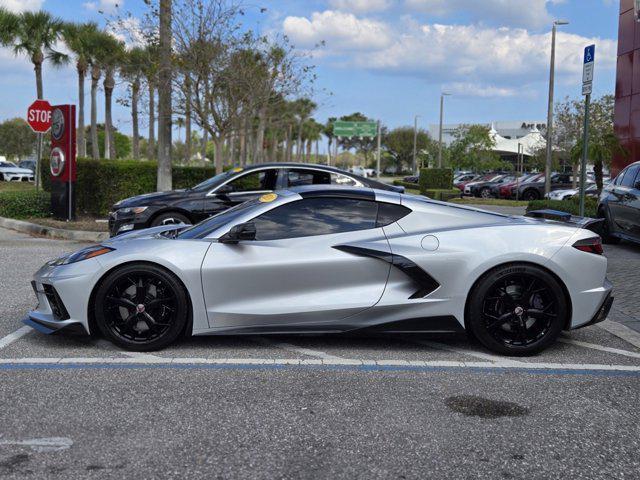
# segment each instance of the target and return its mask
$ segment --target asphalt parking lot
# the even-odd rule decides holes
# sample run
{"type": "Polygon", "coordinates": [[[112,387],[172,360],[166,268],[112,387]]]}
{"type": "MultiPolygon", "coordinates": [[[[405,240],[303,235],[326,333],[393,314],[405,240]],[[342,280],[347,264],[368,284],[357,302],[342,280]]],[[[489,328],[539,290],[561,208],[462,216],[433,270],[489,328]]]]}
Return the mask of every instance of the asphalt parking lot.
{"type": "Polygon", "coordinates": [[[636,478],[640,467],[638,427],[640,394],[640,334],[635,332],[640,314],[640,248],[625,244],[605,247],[617,296],[612,315],[604,324],[564,334],[559,343],[537,356],[523,359],[497,357],[459,336],[379,337],[222,337],[194,338],[152,355],[123,352],[104,341],[74,336],[45,336],[22,326],[20,320],[35,301],[29,282],[32,273],[45,261],[80,244],[40,239],[0,229],[0,405],[0,478],[346,478],[636,478]]]}

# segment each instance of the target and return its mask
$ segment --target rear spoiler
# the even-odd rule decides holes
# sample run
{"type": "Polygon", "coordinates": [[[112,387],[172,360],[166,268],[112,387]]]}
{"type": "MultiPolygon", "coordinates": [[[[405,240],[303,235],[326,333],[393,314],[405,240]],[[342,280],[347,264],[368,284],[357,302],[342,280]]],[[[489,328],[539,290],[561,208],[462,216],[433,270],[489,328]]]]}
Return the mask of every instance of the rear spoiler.
{"type": "Polygon", "coordinates": [[[587,217],[575,216],[567,212],[549,209],[545,209],[541,210],[529,211],[525,216],[533,218],[552,220],[573,225],[579,228],[586,229],[601,234],[602,226],[604,219],[600,218],[599,219],[587,217]]]}

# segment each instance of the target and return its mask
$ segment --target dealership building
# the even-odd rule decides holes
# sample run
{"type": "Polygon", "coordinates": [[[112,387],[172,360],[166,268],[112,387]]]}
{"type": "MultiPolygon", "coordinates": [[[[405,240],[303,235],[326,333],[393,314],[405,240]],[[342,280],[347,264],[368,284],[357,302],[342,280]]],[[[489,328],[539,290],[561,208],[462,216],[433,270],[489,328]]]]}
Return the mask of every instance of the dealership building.
{"type": "Polygon", "coordinates": [[[615,107],[614,126],[616,134],[625,148],[629,152],[629,156],[619,155],[614,157],[612,164],[612,174],[616,174],[628,164],[640,159],[640,22],[640,0],[620,0],[620,6],[617,69],[615,95],[615,107]]]}

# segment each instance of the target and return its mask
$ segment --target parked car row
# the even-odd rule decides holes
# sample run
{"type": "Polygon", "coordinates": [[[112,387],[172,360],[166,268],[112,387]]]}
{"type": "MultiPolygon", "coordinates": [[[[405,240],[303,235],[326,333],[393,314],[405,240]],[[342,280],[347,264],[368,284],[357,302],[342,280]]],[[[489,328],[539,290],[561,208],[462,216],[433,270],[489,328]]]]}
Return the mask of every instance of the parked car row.
{"type": "Polygon", "coordinates": [[[0,160],[0,180],[7,181],[34,181],[34,170],[32,169],[22,167],[23,162],[21,162],[21,167],[12,162],[4,160],[0,160]]]}

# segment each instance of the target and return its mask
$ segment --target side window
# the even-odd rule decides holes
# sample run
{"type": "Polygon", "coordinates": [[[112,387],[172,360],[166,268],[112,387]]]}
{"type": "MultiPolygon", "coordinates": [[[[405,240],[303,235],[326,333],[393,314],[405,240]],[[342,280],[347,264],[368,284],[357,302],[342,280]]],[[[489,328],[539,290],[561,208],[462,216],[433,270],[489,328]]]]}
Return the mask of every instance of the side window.
{"type": "Polygon", "coordinates": [[[309,185],[326,184],[330,184],[330,176],[329,172],[319,171],[321,170],[299,169],[290,169],[288,172],[288,186],[292,187],[309,185]]]}
{"type": "Polygon", "coordinates": [[[378,206],[377,202],[343,198],[308,198],[283,205],[261,215],[252,220],[256,228],[256,240],[271,240],[323,235],[376,228],[378,206]]]}
{"type": "Polygon", "coordinates": [[[235,193],[240,192],[263,191],[273,190],[275,187],[276,170],[262,170],[254,172],[250,172],[232,181],[227,184],[230,192],[235,193]]]}
{"type": "Polygon", "coordinates": [[[628,170],[628,169],[629,168],[625,169],[621,172],[618,175],[615,179],[613,183],[615,185],[620,185],[622,181],[623,178],[628,170]]]}
{"type": "Polygon", "coordinates": [[[632,187],[634,186],[635,180],[637,174],[640,169],[640,165],[633,165],[628,167],[624,176],[620,184],[621,186],[632,187]]]}
{"type": "Polygon", "coordinates": [[[361,184],[352,178],[345,175],[335,173],[331,173],[331,184],[336,185],[345,186],[349,186],[353,187],[362,186],[361,184]]]}
{"type": "Polygon", "coordinates": [[[379,203],[378,213],[377,220],[377,226],[380,227],[386,226],[402,218],[411,213],[410,209],[401,205],[385,203],[379,203]]]}

